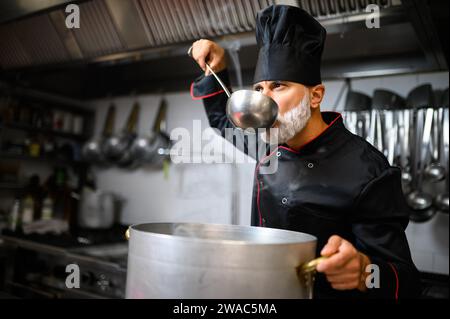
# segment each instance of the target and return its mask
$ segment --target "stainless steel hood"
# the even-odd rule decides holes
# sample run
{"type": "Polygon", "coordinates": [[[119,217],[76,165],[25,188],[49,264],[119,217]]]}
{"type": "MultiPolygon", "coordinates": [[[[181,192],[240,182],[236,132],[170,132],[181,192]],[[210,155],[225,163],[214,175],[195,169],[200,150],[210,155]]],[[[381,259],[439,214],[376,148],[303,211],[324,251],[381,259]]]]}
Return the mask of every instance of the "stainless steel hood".
{"type": "Polygon", "coordinates": [[[215,39],[227,48],[237,47],[245,82],[250,81],[255,62],[256,44],[254,37],[254,19],[256,12],[273,3],[286,3],[300,6],[312,14],[327,28],[328,36],[324,56],[324,78],[338,78],[368,76],[384,74],[446,70],[448,66],[448,52],[447,29],[440,26],[438,21],[448,21],[448,3],[443,0],[426,1],[422,0],[294,0],[288,1],[266,0],[102,0],[70,1],[80,6],[80,29],[67,29],[65,23],[67,1],[57,0],[40,1],[41,7],[30,0],[14,1],[15,5],[8,1],[0,1],[0,54],[0,67],[5,75],[33,82],[33,77],[42,79],[44,73],[48,83],[69,74],[75,72],[81,79],[89,68],[89,78],[96,78],[96,83],[107,81],[108,77],[120,78],[127,77],[137,86],[144,77],[148,82],[157,81],[162,86],[174,80],[192,77],[198,70],[186,59],[180,59],[192,41],[201,38],[215,39]],[[369,3],[379,4],[380,8],[380,29],[368,29],[365,24],[368,14],[365,9],[369,3]]]}

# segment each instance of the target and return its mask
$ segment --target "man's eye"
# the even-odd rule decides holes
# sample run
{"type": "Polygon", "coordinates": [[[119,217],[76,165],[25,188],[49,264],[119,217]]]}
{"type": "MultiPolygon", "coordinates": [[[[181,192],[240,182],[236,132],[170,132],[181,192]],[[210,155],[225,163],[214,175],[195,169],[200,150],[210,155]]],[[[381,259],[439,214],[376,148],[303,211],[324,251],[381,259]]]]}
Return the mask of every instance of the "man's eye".
{"type": "Polygon", "coordinates": [[[279,88],[283,86],[283,84],[279,82],[275,82],[274,84],[273,82],[273,89],[275,89],[279,88]]]}
{"type": "Polygon", "coordinates": [[[255,91],[260,92],[262,89],[262,87],[258,86],[259,87],[255,87],[254,90],[255,91]]]}

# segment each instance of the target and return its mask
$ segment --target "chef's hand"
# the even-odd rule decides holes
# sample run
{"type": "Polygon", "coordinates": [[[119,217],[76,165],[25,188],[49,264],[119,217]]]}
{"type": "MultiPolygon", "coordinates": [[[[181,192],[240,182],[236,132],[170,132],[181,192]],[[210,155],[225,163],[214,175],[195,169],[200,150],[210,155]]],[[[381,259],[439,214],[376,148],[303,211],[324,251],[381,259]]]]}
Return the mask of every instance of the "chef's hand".
{"type": "Polygon", "coordinates": [[[225,53],[224,49],[216,43],[209,40],[202,39],[193,43],[192,48],[190,52],[192,57],[199,65],[201,69],[205,71],[205,76],[210,74],[206,67],[207,62],[214,72],[220,72],[226,68],[225,53]]]}
{"type": "Polygon", "coordinates": [[[367,265],[371,263],[369,258],[357,250],[351,243],[336,235],[334,235],[329,238],[328,242],[321,251],[321,255],[329,257],[318,264],[316,268],[317,271],[325,274],[327,279],[333,288],[339,290],[344,290],[357,289],[364,292],[367,288],[365,283],[366,277],[370,274],[365,271],[367,265]]]}

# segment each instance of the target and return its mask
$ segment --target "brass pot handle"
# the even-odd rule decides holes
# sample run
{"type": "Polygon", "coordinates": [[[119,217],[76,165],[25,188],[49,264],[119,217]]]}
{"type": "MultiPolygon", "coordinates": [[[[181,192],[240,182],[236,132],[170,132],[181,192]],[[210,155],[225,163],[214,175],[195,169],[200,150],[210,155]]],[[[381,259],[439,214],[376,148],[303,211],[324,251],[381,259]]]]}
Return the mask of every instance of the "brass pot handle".
{"type": "Polygon", "coordinates": [[[329,257],[323,256],[322,256],[305,263],[301,265],[297,268],[297,271],[302,274],[305,274],[310,273],[316,271],[316,268],[319,263],[324,260],[328,258],[329,257]]]}

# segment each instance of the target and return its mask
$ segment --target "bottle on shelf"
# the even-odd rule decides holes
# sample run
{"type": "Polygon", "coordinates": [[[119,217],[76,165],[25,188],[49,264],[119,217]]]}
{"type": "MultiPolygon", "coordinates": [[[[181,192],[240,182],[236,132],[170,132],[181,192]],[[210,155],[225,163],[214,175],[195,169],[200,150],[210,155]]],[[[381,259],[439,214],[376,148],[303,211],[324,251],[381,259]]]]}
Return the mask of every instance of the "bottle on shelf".
{"type": "Polygon", "coordinates": [[[53,202],[53,218],[63,220],[65,220],[69,222],[74,208],[72,196],[71,197],[72,189],[68,184],[67,173],[66,168],[62,167],[56,167],[53,174],[49,178],[47,182],[48,197],[50,197],[53,202]]]}
{"type": "Polygon", "coordinates": [[[54,203],[52,197],[49,196],[51,195],[46,195],[48,196],[45,196],[42,204],[41,219],[44,220],[49,220],[53,218],[53,213],[54,203]]]}
{"type": "Polygon", "coordinates": [[[29,154],[32,157],[40,157],[41,153],[41,144],[38,137],[32,136],[29,140],[28,148],[29,154]]]}
{"type": "Polygon", "coordinates": [[[16,198],[13,203],[9,218],[9,229],[14,232],[17,230],[20,225],[20,200],[17,198],[16,198]]]}
{"type": "Polygon", "coordinates": [[[23,203],[23,207],[21,217],[22,226],[30,223],[33,222],[34,218],[34,201],[31,195],[27,195],[24,199],[23,203]]]}
{"type": "Polygon", "coordinates": [[[28,184],[25,189],[25,195],[23,200],[22,217],[22,224],[25,225],[30,223],[40,218],[42,203],[42,189],[40,185],[40,180],[39,176],[35,174],[31,176],[28,184]]]}

